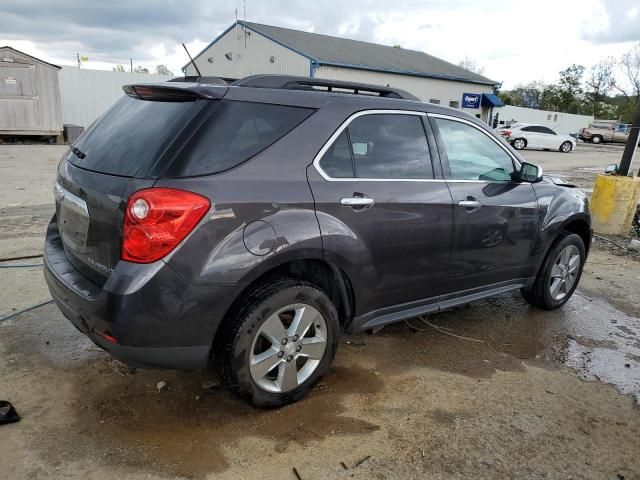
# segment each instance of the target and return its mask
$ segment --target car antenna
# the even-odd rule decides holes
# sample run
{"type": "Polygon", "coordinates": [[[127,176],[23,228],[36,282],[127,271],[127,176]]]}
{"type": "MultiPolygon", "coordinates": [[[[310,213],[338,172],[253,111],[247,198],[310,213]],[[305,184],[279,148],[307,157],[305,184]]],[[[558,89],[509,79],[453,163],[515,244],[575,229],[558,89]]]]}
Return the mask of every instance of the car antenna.
{"type": "MultiPolygon", "coordinates": [[[[185,44],[183,42],[182,45],[186,52],[191,62],[198,74],[198,77],[202,77],[201,73],[199,69],[195,63],[188,50],[185,44]]],[[[185,70],[185,77],[186,75],[186,68],[185,70]]]]}

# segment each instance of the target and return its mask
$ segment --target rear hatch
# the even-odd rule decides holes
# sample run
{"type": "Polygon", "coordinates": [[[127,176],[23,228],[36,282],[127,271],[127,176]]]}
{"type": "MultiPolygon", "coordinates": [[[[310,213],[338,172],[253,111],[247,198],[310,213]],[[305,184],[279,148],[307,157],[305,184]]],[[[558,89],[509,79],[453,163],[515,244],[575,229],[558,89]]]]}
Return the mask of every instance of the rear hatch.
{"type": "Polygon", "coordinates": [[[172,160],[186,133],[197,124],[200,114],[224,95],[227,87],[203,87],[189,84],[168,87],[163,85],[125,86],[127,94],[120,99],[86,131],[63,157],[60,163],[55,190],[57,220],[65,251],[69,260],[80,272],[100,286],[104,283],[119,260],[124,213],[128,197],[135,191],[152,186],[172,160]]]}

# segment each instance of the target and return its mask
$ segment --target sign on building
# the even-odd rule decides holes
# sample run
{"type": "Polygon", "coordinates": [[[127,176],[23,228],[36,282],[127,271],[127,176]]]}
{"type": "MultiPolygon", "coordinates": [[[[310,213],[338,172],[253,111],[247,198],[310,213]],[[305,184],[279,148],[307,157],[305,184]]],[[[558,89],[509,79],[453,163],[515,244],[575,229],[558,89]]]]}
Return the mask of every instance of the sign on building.
{"type": "Polygon", "coordinates": [[[481,98],[481,94],[467,93],[463,93],[462,102],[462,108],[476,109],[480,108],[481,98]]]}

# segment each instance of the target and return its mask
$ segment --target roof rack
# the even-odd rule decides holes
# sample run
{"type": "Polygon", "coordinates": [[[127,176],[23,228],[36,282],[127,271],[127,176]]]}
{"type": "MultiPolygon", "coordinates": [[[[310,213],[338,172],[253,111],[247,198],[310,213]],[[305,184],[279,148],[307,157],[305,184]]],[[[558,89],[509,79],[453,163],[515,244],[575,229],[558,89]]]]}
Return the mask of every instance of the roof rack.
{"type": "Polygon", "coordinates": [[[359,95],[366,95],[420,101],[417,97],[403,90],[390,87],[386,87],[361,83],[322,79],[298,76],[276,75],[263,74],[245,77],[236,81],[230,85],[234,86],[277,89],[305,90],[324,91],[338,93],[349,93],[359,95]]]}

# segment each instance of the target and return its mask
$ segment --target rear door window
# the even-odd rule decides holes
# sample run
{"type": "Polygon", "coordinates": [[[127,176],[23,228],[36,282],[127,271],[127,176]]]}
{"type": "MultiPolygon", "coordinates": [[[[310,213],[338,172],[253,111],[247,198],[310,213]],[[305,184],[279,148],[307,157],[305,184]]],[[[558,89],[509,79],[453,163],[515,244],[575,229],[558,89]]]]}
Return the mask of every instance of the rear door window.
{"type": "Polygon", "coordinates": [[[420,115],[398,114],[369,114],[355,118],[321,158],[320,167],[328,176],[336,178],[346,178],[351,177],[377,179],[433,179],[433,173],[427,139],[420,115]]]}
{"type": "Polygon", "coordinates": [[[101,173],[130,177],[145,177],[176,137],[181,128],[193,118],[207,102],[203,100],[174,102],[141,100],[124,95],[82,135],[74,145],[80,155],[70,154],[68,158],[69,162],[79,167],[101,173]]]}
{"type": "Polygon", "coordinates": [[[170,177],[195,176],[218,173],[228,170],[246,161],[268,147],[287,134],[313,113],[313,109],[270,104],[222,100],[212,112],[181,151],[177,159],[166,174],[170,177]]]}

